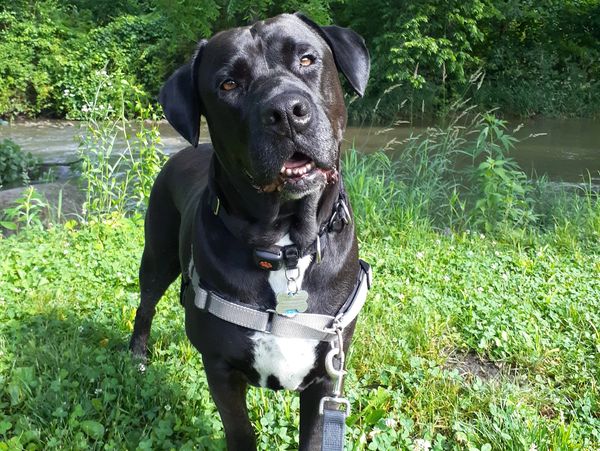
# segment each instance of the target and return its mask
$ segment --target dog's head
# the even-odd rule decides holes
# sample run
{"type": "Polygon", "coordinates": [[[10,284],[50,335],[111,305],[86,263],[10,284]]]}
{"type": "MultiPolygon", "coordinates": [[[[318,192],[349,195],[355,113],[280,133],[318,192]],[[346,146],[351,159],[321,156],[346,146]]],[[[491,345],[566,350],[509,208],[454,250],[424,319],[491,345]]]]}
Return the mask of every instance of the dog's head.
{"type": "Polygon", "coordinates": [[[334,26],[320,27],[305,16],[284,14],[252,25],[220,32],[210,39],[201,41],[192,60],[174,73],[161,90],[160,98],[166,117],[176,130],[194,146],[198,144],[200,116],[205,116],[217,157],[227,175],[264,192],[278,192],[287,199],[298,198],[321,189],[337,176],[340,146],[347,118],[338,72],[343,73],[352,88],[360,95],[364,93],[370,70],[369,55],[362,38],[351,30],[334,26]]]}

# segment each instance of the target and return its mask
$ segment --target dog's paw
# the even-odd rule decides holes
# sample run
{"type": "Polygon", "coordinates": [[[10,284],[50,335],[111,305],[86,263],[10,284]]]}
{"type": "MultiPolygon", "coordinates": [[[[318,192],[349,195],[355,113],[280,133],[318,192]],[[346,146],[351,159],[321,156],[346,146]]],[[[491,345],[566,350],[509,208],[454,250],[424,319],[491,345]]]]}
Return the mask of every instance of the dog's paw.
{"type": "Polygon", "coordinates": [[[132,338],[129,344],[129,349],[131,353],[132,358],[135,364],[146,365],[148,361],[148,351],[146,343],[142,340],[132,337],[132,338]]]}

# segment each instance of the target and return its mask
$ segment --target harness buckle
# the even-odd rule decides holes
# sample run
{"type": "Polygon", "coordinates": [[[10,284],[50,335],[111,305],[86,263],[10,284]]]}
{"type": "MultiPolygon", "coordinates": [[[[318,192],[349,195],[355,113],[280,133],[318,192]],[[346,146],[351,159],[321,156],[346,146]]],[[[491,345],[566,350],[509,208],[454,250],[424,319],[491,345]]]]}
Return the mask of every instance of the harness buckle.
{"type": "Polygon", "coordinates": [[[293,269],[297,268],[298,263],[300,256],[300,252],[296,245],[288,245],[283,247],[277,246],[267,249],[261,249],[255,248],[253,252],[254,261],[259,268],[264,270],[275,271],[279,270],[284,266],[289,269],[293,269]]]}
{"type": "Polygon", "coordinates": [[[299,251],[296,245],[289,245],[283,247],[283,259],[284,257],[286,268],[293,269],[297,267],[299,259],[299,251]]]}
{"type": "Polygon", "coordinates": [[[351,409],[351,405],[348,399],[342,397],[332,396],[334,397],[326,396],[321,399],[319,405],[319,413],[321,416],[324,414],[325,402],[332,402],[341,405],[345,406],[345,412],[346,416],[349,416],[351,409]]]}
{"type": "Polygon", "coordinates": [[[267,309],[266,312],[268,315],[268,317],[265,328],[264,333],[270,334],[272,333],[273,321],[277,313],[275,310],[271,309],[267,309]]]}
{"type": "Polygon", "coordinates": [[[371,266],[366,262],[363,260],[359,259],[359,264],[361,268],[361,269],[366,277],[368,290],[369,289],[371,289],[372,285],[373,274],[371,266]]]}

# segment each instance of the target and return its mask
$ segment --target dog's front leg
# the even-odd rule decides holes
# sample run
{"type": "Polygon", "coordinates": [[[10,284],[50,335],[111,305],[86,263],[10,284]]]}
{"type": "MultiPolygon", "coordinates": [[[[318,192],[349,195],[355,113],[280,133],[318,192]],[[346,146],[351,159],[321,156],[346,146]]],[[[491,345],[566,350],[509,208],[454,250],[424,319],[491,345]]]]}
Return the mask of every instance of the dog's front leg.
{"type": "Polygon", "coordinates": [[[247,382],[240,372],[231,368],[222,361],[214,361],[204,358],[204,365],[211,394],[219,412],[224,428],[228,451],[250,451],[256,449],[255,435],[248,416],[246,401],[246,394],[247,382]]]}
{"type": "Polygon", "coordinates": [[[299,451],[320,451],[322,446],[322,439],[323,429],[322,418],[319,413],[319,404],[321,399],[325,396],[330,396],[333,389],[333,385],[330,380],[322,380],[324,381],[312,384],[300,393],[300,436],[299,451]]]}

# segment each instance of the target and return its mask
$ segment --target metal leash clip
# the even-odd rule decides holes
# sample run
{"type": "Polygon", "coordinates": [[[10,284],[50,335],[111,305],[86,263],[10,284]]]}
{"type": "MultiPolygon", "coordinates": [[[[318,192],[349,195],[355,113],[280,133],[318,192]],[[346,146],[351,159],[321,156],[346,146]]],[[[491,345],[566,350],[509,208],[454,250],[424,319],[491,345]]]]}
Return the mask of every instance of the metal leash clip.
{"type": "Polygon", "coordinates": [[[350,414],[351,406],[349,401],[345,398],[341,397],[341,393],[343,384],[343,378],[346,373],[344,369],[345,361],[345,354],[343,350],[343,346],[342,329],[334,325],[334,329],[337,336],[336,339],[331,342],[331,349],[325,357],[325,367],[328,374],[335,382],[334,388],[332,394],[334,396],[325,396],[320,400],[319,409],[319,414],[323,415],[326,402],[331,402],[346,406],[345,407],[345,413],[347,417],[350,414]],[[337,355],[339,359],[339,368],[336,368],[334,364],[334,359],[337,355]]]}

